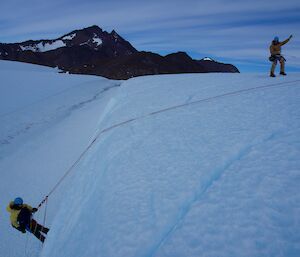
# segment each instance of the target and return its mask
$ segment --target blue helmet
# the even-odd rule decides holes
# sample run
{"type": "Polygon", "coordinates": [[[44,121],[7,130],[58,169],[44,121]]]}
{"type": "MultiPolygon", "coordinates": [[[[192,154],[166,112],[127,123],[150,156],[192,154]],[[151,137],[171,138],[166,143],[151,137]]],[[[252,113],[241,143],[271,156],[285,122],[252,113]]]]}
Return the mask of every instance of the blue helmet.
{"type": "Polygon", "coordinates": [[[18,197],[14,199],[14,204],[17,205],[22,205],[23,203],[23,199],[20,197],[18,197]]]}
{"type": "Polygon", "coordinates": [[[279,38],[280,37],[276,36],[274,37],[274,41],[279,42],[279,38]]]}

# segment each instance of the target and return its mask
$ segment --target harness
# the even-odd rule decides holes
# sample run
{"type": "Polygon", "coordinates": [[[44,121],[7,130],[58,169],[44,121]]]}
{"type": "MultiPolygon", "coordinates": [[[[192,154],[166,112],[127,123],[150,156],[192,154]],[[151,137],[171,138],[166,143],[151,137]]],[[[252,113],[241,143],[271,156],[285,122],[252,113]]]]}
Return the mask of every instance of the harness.
{"type": "Polygon", "coordinates": [[[278,54],[276,55],[272,55],[269,57],[269,61],[274,62],[278,63],[276,62],[278,61],[282,61],[280,60],[286,61],[286,60],[282,55],[278,54]]]}

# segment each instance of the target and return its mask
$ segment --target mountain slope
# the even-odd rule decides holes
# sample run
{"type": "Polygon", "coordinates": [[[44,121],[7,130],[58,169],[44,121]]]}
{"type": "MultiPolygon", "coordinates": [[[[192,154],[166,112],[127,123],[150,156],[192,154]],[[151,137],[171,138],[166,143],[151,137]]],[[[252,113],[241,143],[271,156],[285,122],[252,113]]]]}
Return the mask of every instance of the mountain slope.
{"type": "Polygon", "coordinates": [[[99,127],[99,131],[114,126],[103,133],[77,167],[59,211],[52,225],[52,231],[45,246],[42,257],[57,257],[63,251],[65,256],[219,256],[273,256],[280,252],[284,256],[297,256],[300,252],[298,243],[300,195],[298,189],[300,180],[299,141],[300,116],[298,110],[300,103],[299,75],[276,81],[253,75],[204,75],[152,76],[130,80],[122,84],[113,97],[114,106],[99,127]]]}
{"type": "MultiPolygon", "coordinates": [[[[3,235],[0,245],[0,252],[6,257],[31,256],[55,257],[98,256],[215,256],[298,256],[300,252],[299,245],[299,224],[300,196],[298,188],[300,180],[299,142],[300,130],[299,100],[300,92],[300,75],[296,74],[271,80],[266,76],[251,74],[199,74],[150,76],[131,79],[122,83],[97,77],[56,74],[53,70],[16,63],[0,62],[0,73],[6,82],[0,86],[5,95],[1,95],[2,110],[1,125],[1,136],[10,136],[10,132],[19,129],[14,138],[6,137],[11,141],[0,145],[1,192],[0,198],[3,214],[8,201],[17,196],[23,196],[27,202],[33,205],[39,203],[91,143],[91,147],[78,164],[49,198],[46,223],[51,229],[42,251],[38,241],[30,235],[23,235],[10,227],[8,217],[0,220],[0,225],[3,235]],[[15,98],[23,99],[22,103],[11,104],[15,98]]],[[[44,207],[35,216],[36,220],[43,221],[44,207]]]]}
{"type": "Polygon", "coordinates": [[[83,74],[98,75],[113,79],[126,79],[138,76],[152,74],[187,73],[204,72],[239,72],[235,66],[229,64],[225,65],[214,61],[204,62],[194,60],[185,53],[177,53],[168,55],[164,57],[150,52],[139,52],[127,41],[120,36],[115,30],[109,33],[96,26],[92,26],[80,30],[76,30],[63,36],[53,40],[39,40],[35,41],[31,40],[19,43],[9,44],[0,44],[0,59],[18,61],[56,67],[66,72],[78,74],[83,74]]]}
{"type": "MultiPolygon", "coordinates": [[[[40,66],[14,62],[0,61],[1,92],[0,97],[0,203],[1,209],[0,230],[2,231],[0,243],[0,250],[1,256],[12,257],[28,256],[37,257],[41,249],[41,245],[33,236],[28,233],[24,235],[11,227],[6,207],[11,200],[18,196],[22,196],[25,202],[35,207],[49,191],[66,170],[76,159],[82,150],[86,146],[97,129],[102,118],[97,113],[107,108],[111,94],[121,83],[94,76],[89,76],[58,74],[56,70],[40,66]]],[[[51,198],[56,204],[48,206],[47,222],[50,226],[53,218],[57,213],[59,204],[62,198],[64,187],[61,187],[51,198]]],[[[34,216],[39,222],[43,221],[43,209],[34,216]]]]}

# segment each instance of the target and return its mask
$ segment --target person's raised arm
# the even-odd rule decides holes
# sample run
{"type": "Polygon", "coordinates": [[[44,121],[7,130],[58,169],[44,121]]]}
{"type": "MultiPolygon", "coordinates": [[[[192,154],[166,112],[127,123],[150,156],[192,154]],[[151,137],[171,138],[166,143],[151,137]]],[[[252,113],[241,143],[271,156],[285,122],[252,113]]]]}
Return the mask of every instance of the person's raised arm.
{"type": "Polygon", "coordinates": [[[281,42],[280,43],[279,45],[281,46],[289,42],[290,40],[293,36],[291,35],[290,34],[289,38],[281,42]]]}

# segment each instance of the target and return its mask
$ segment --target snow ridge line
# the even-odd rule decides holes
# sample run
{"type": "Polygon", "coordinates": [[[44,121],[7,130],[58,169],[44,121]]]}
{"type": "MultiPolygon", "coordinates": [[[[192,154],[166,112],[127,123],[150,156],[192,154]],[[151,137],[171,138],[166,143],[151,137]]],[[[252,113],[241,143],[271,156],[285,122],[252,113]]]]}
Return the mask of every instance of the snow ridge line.
{"type": "MultiPolygon", "coordinates": [[[[48,194],[44,198],[37,207],[38,209],[48,200],[49,196],[53,193],[66,177],[70,174],[73,169],[81,160],[88,151],[93,145],[100,137],[104,133],[114,129],[138,120],[142,119],[161,113],[180,108],[200,103],[205,102],[213,101],[213,100],[229,96],[243,94],[241,93],[246,93],[250,91],[254,91],[256,90],[272,88],[280,86],[296,86],[292,84],[300,81],[300,79],[292,81],[275,83],[262,86],[259,86],[251,88],[239,90],[203,99],[198,100],[188,103],[172,106],[167,108],[152,112],[148,114],[142,115],[113,125],[100,131],[88,145],[80,155],[76,161],[75,161],[58,182],[48,194]],[[291,84],[293,85],[286,85],[291,84]]],[[[295,85],[298,86],[298,84],[295,85]]]]}
{"type": "Polygon", "coordinates": [[[179,108],[195,104],[199,104],[198,103],[211,101],[216,99],[221,98],[228,96],[237,95],[244,93],[246,93],[252,91],[257,91],[255,90],[270,88],[283,86],[287,85],[288,86],[294,86],[292,85],[288,85],[286,84],[291,84],[296,82],[300,82],[300,80],[293,80],[295,81],[283,82],[274,84],[270,84],[262,86],[259,86],[251,88],[239,90],[211,97],[210,97],[203,99],[197,100],[179,105],[174,106],[157,111],[155,111],[147,115],[143,116],[144,117],[157,114],[163,112],[179,108]]]}
{"type": "MultiPolygon", "coordinates": [[[[7,116],[18,112],[28,108],[46,100],[50,99],[56,96],[60,95],[73,89],[79,87],[83,85],[94,83],[97,81],[95,80],[91,81],[80,83],[78,85],[68,88],[65,89],[51,95],[43,98],[32,103],[30,103],[24,106],[11,111],[0,115],[0,118],[6,117],[7,116]]],[[[111,88],[116,87],[121,85],[119,84],[115,84],[115,85],[110,87],[104,88],[104,89],[101,93],[110,89],[111,88]]]]}
{"type": "Polygon", "coordinates": [[[274,84],[270,84],[262,86],[259,86],[251,88],[239,90],[227,93],[202,99],[196,100],[195,101],[182,104],[173,106],[156,111],[127,120],[113,125],[99,132],[99,134],[106,132],[115,128],[126,124],[134,121],[149,117],[150,116],[165,112],[176,109],[191,105],[197,104],[199,103],[211,101],[220,98],[227,97],[225,96],[237,95],[251,91],[252,91],[269,88],[284,86],[294,86],[296,85],[286,85],[288,84],[292,84],[298,82],[300,82],[300,78],[299,80],[297,80],[286,82],[282,82],[274,84]]]}
{"type": "MultiPolygon", "coordinates": [[[[14,139],[23,134],[27,132],[38,125],[42,125],[48,123],[48,124],[54,121],[66,116],[71,115],[73,111],[82,107],[94,101],[99,99],[102,94],[108,91],[113,88],[118,87],[121,85],[119,84],[114,84],[114,85],[103,88],[102,90],[98,92],[90,98],[81,102],[72,105],[64,110],[61,114],[57,115],[56,112],[54,115],[52,114],[40,120],[32,121],[29,123],[23,123],[23,124],[19,129],[11,131],[6,137],[2,138],[0,136],[0,146],[3,145],[7,145],[11,143],[14,139]]],[[[69,89],[61,91],[55,95],[51,95],[49,98],[59,95],[64,92],[69,90],[71,89],[69,89]]],[[[39,102],[40,102],[40,100],[38,101],[31,105],[33,105],[39,102]]],[[[1,155],[0,158],[1,160],[1,155]]]]}
{"type": "Polygon", "coordinates": [[[154,244],[153,248],[149,253],[144,256],[146,257],[154,257],[158,251],[171,236],[182,223],[194,204],[195,203],[201,200],[204,195],[213,185],[216,181],[220,180],[224,173],[233,165],[237,162],[241,160],[250,153],[253,148],[259,145],[267,142],[274,139],[277,134],[273,132],[268,136],[248,145],[241,149],[236,154],[231,157],[221,166],[217,167],[209,177],[204,183],[199,185],[199,189],[195,192],[193,197],[186,202],[182,207],[177,216],[174,222],[163,234],[160,240],[155,244],[154,244]]]}

